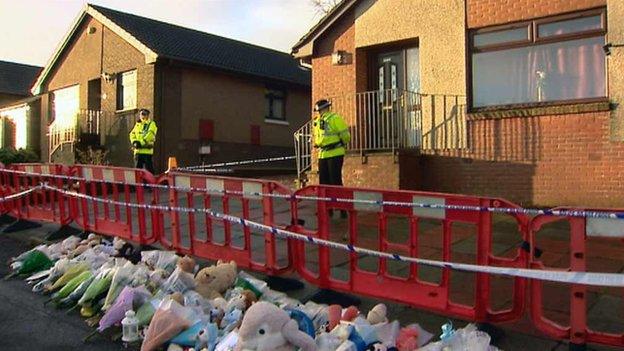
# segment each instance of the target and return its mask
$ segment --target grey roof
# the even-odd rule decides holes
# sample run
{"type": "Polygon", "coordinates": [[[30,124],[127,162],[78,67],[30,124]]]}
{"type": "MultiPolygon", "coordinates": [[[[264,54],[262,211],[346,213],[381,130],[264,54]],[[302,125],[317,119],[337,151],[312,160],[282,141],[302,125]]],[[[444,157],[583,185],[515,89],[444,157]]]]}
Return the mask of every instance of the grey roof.
{"type": "Polygon", "coordinates": [[[0,93],[12,94],[17,95],[27,96],[31,95],[30,90],[38,75],[41,73],[42,67],[4,61],[0,61],[0,93]]]}
{"type": "Polygon", "coordinates": [[[248,74],[307,86],[311,85],[311,74],[309,70],[304,68],[289,54],[266,48],[171,24],[90,4],[90,6],[129,33],[139,41],[160,56],[164,57],[239,73],[248,74]]]}

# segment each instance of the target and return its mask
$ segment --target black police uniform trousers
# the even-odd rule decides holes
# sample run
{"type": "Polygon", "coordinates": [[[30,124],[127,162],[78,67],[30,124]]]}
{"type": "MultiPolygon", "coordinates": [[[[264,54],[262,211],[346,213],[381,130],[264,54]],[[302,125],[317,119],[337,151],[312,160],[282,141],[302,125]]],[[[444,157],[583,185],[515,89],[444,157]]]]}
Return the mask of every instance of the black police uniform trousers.
{"type": "MultiPolygon", "coordinates": [[[[340,186],[343,185],[342,178],[342,171],[344,156],[343,155],[339,156],[331,157],[329,158],[319,159],[319,184],[334,185],[340,186]]],[[[347,212],[341,209],[340,214],[341,218],[347,218],[347,212]]],[[[333,218],[333,210],[329,209],[329,216],[333,218]]]]}
{"type": "Polygon", "coordinates": [[[153,174],[154,174],[154,171],[152,159],[152,155],[148,154],[137,154],[135,155],[136,159],[136,168],[141,169],[145,168],[147,170],[153,174]]]}
{"type": "Polygon", "coordinates": [[[329,185],[343,185],[342,178],[342,169],[344,158],[342,155],[328,158],[319,159],[319,183],[329,185]]]}

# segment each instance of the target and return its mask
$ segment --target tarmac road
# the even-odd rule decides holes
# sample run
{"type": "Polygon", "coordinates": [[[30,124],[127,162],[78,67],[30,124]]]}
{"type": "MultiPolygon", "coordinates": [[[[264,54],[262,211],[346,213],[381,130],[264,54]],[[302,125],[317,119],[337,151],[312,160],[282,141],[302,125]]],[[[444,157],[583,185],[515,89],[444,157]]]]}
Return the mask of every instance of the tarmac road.
{"type": "MultiPolygon", "coordinates": [[[[24,281],[16,279],[5,281],[0,279],[0,350],[7,351],[33,351],[37,350],[54,351],[85,350],[122,350],[122,344],[96,337],[86,344],[81,340],[93,330],[84,321],[77,312],[68,316],[64,310],[57,310],[51,307],[44,306],[45,296],[32,293],[29,286],[24,281]]],[[[5,276],[8,272],[7,260],[30,248],[25,242],[14,239],[0,232],[0,275],[5,276]]]]}

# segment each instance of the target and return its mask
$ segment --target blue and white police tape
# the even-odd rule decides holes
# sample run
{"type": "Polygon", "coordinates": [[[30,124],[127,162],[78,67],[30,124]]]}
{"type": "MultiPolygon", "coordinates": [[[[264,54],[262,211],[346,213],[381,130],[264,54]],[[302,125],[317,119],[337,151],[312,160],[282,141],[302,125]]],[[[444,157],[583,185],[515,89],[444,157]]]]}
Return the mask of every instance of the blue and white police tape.
{"type": "MultiPolygon", "coordinates": [[[[624,220],[624,212],[618,211],[577,210],[571,209],[541,209],[506,207],[437,204],[433,203],[406,202],[328,197],[321,197],[291,194],[251,192],[221,189],[216,189],[176,186],[163,184],[133,183],[106,180],[88,179],[74,176],[52,175],[21,171],[2,169],[0,172],[6,172],[50,178],[55,178],[79,181],[96,182],[113,184],[155,188],[167,190],[176,190],[184,192],[200,192],[212,194],[257,197],[266,197],[282,199],[293,201],[322,201],[332,203],[347,203],[380,206],[388,206],[431,209],[485,212],[508,214],[540,215],[565,217],[616,219],[624,220]]],[[[368,192],[376,192],[372,190],[368,192]]]]}
{"type": "Polygon", "coordinates": [[[0,203],[1,203],[14,200],[25,196],[33,192],[42,188],[43,187],[39,185],[29,189],[22,191],[18,193],[5,196],[0,196],[0,203]]]}
{"type": "Polygon", "coordinates": [[[183,172],[204,173],[212,173],[219,174],[230,173],[234,173],[234,170],[230,168],[208,168],[194,169],[190,170],[185,168],[174,168],[170,170],[168,170],[164,173],[169,173],[172,171],[183,172]]]}
{"type": "Polygon", "coordinates": [[[282,157],[275,157],[271,158],[255,159],[236,161],[227,162],[204,165],[181,167],[173,169],[175,170],[196,171],[206,169],[213,169],[222,167],[235,166],[263,163],[283,161],[296,159],[296,156],[284,156],[282,157]]]}
{"type": "Polygon", "coordinates": [[[398,261],[469,272],[482,273],[541,280],[554,282],[600,286],[624,287],[624,274],[614,273],[540,270],[521,268],[512,268],[476,265],[424,259],[377,251],[363,248],[349,244],[339,243],[293,232],[230,215],[217,212],[207,208],[195,208],[129,203],[90,196],[69,191],[43,184],[42,187],[49,190],[53,190],[66,195],[103,203],[114,205],[146,209],[155,209],[165,211],[173,211],[193,213],[205,213],[214,218],[269,233],[281,238],[289,238],[309,243],[361,254],[398,261]]]}

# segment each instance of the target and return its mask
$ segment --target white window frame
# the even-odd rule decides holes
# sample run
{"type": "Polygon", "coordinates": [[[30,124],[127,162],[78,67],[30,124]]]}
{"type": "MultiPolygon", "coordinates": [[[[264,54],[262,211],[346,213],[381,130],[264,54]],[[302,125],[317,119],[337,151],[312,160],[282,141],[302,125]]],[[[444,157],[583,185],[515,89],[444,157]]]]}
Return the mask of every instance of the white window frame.
{"type": "Polygon", "coordinates": [[[125,111],[135,109],[137,108],[137,69],[128,71],[119,73],[117,78],[116,107],[117,111],[125,111]]]}

